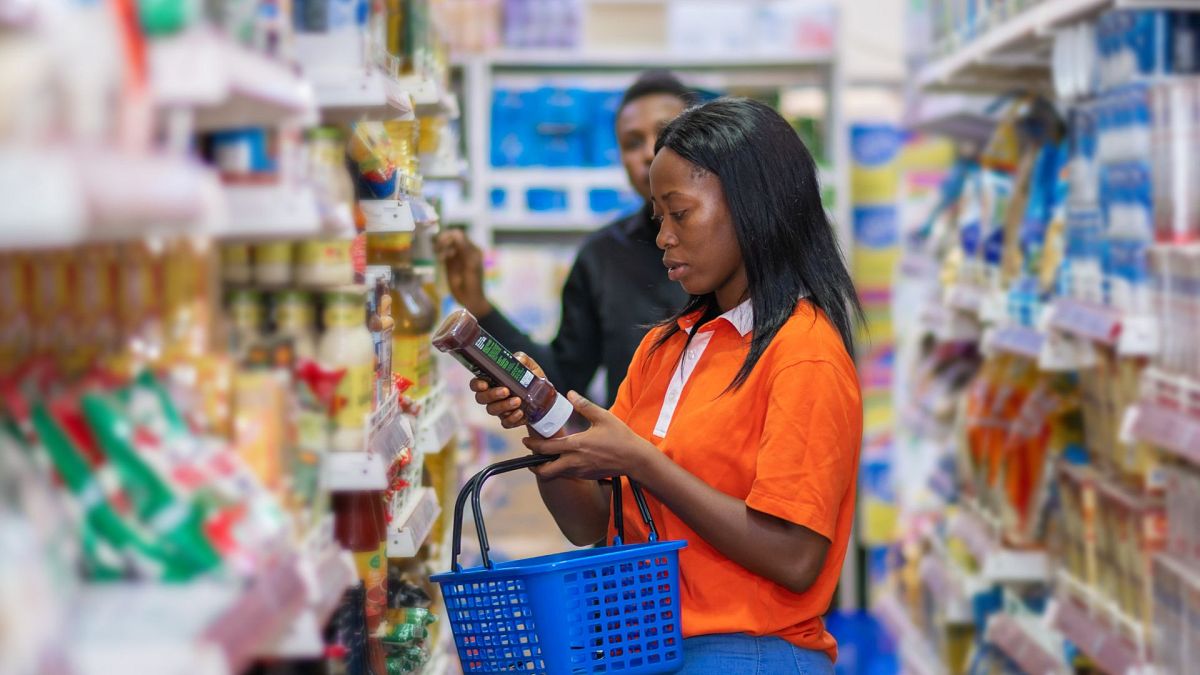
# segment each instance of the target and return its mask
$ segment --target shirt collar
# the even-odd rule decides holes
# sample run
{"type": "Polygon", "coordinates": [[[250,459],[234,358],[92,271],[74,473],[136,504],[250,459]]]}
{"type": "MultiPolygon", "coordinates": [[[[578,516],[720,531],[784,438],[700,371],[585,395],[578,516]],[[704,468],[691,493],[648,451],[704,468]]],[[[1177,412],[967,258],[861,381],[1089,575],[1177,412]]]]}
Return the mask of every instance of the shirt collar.
{"type": "MultiPolygon", "coordinates": [[[[754,314],[751,300],[747,299],[733,308],[721,314],[715,320],[725,320],[732,326],[744,337],[752,331],[754,323],[754,314]]],[[[685,331],[690,330],[702,316],[702,312],[694,312],[679,319],[678,324],[685,331]]]]}

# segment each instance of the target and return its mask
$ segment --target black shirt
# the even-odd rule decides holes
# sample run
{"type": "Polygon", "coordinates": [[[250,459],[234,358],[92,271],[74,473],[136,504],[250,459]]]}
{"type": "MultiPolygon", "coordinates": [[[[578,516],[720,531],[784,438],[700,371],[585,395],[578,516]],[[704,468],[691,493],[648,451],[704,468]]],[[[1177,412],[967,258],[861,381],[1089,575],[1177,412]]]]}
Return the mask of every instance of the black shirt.
{"type": "Polygon", "coordinates": [[[649,205],[636,213],[613,222],[588,237],[581,247],[563,288],[561,322],[557,335],[549,345],[537,344],[497,310],[480,320],[481,326],[512,351],[524,351],[542,366],[551,381],[562,394],[572,390],[584,394],[600,366],[606,369],[606,408],[611,406],[638,345],[652,326],[670,316],[687,302],[687,295],[679,284],[669,280],[662,262],[663,252],[654,244],[659,228],[650,219],[651,211],[649,205]]]}

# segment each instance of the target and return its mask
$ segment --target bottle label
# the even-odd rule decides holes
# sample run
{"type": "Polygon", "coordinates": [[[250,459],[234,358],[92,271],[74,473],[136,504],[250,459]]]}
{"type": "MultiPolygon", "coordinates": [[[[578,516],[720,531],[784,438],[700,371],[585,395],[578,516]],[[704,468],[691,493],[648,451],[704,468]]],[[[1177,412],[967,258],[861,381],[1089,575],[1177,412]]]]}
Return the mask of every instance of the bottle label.
{"type": "Polygon", "coordinates": [[[541,419],[530,425],[537,433],[546,438],[554,436],[566,423],[574,410],[573,406],[565,396],[557,394],[554,403],[541,419]]]}
{"type": "Polygon", "coordinates": [[[392,297],[390,292],[392,273],[390,266],[366,266],[364,277],[367,286],[368,328],[371,333],[375,351],[375,398],[377,405],[381,405],[390,398],[394,387],[393,366],[393,334],[395,321],[392,315],[392,297]]]}
{"type": "Polygon", "coordinates": [[[288,300],[280,303],[276,308],[276,325],[280,330],[289,331],[308,332],[313,329],[313,314],[311,306],[302,301],[288,300]]]}
{"type": "Polygon", "coordinates": [[[362,429],[371,410],[374,393],[374,371],[373,364],[344,367],[344,373],[336,389],[336,401],[334,421],[335,426],[342,429],[362,429]]]}
{"type": "Polygon", "coordinates": [[[241,331],[252,333],[257,331],[262,323],[262,312],[261,307],[255,298],[238,298],[230,305],[230,313],[234,327],[241,331]]]}
{"type": "Polygon", "coordinates": [[[287,264],[291,263],[292,246],[291,242],[274,242],[276,243],[259,244],[254,247],[253,256],[256,264],[261,265],[265,264],[269,265],[274,264],[287,264]]]}
{"type": "Polygon", "coordinates": [[[510,375],[522,386],[526,387],[533,382],[535,375],[521,364],[516,357],[495,340],[486,334],[480,336],[476,341],[474,346],[485,356],[510,375]]]}
{"type": "Polygon", "coordinates": [[[387,603],[385,582],[387,571],[385,562],[384,549],[382,548],[365,552],[357,552],[353,554],[357,570],[360,578],[364,583],[366,592],[365,611],[368,632],[373,633],[382,622],[387,603]]]}
{"type": "Polygon", "coordinates": [[[351,266],[351,257],[352,239],[333,239],[331,240],[308,240],[297,245],[296,254],[297,264],[301,266],[325,266],[341,268],[351,266]]]}
{"type": "Polygon", "coordinates": [[[418,396],[426,392],[431,385],[431,367],[432,361],[430,335],[426,334],[412,335],[405,335],[393,334],[392,364],[394,371],[414,383],[411,395],[418,396]]]}
{"type": "Polygon", "coordinates": [[[337,327],[341,328],[362,326],[364,322],[365,305],[358,305],[346,302],[339,301],[327,304],[323,313],[323,317],[326,327],[337,327]]]}

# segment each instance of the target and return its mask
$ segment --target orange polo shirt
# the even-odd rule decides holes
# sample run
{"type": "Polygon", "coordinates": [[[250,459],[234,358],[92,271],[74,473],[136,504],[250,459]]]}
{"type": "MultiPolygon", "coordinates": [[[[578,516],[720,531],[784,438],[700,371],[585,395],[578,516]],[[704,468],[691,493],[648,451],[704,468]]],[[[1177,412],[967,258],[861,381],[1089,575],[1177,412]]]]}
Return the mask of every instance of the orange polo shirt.
{"type": "MultiPolygon", "coordinates": [[[[742,387],[726,392],[748,352],[753,318],[748,302],[699,327],[685,354],[686,332],[675,334],[664,346],[650,354],[650,347],[662,332],[653,330],[640,344],[611,411],[678,464],[722,492],[745,502],[751,508],[809,528],[832,542],[816,583],[799,595],[738,565],[704,541],[646,491],[661,539],[688,541],[680,556],[683,637],[725,633],[778,636],[802,648],[825,651],[836,660],[837,646],[821,618],[830,605],[846,553],[852,525],[862,428],[862,404],[856,371],[835,327],[820,310],[803,300],[773,340],[742,387]]],[[[627,542],[645,541],[646,533],[626,484],[624,508],[627,542]]],[[[679,321],[685,332],[700,318],[696,314],[679,321]]]]}

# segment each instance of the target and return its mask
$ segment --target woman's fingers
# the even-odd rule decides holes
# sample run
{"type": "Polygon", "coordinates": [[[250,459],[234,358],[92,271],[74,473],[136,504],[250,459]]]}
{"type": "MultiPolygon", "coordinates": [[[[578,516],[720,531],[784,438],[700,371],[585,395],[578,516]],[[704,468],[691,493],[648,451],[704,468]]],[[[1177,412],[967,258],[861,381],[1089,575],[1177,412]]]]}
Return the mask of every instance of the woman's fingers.
{"type": "Polygon", "coordinates": [[[506,388],[492,388],[482,391],[478,391],[475,395],[476,402],[481,405],[486,405],[513,398],[506,388]]]}
{"type": "Polygon", "coordinates": [[[499,416],[513,414],[519,411],[521,400],[514,397],[493,402],[486,404],[485,409],[488,414],[492,416],[499,416]]]}

